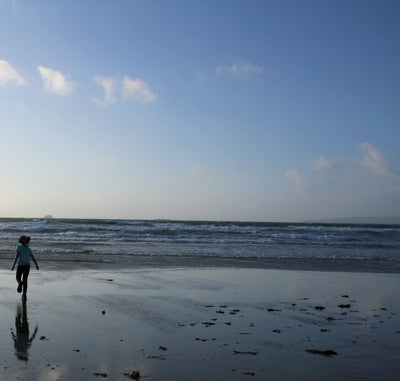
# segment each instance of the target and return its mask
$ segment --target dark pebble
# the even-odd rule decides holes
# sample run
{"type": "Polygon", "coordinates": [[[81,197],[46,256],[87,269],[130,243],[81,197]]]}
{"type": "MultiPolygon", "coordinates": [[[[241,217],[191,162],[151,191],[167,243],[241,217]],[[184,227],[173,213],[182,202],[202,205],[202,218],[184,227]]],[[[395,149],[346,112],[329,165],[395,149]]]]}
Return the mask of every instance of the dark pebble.
{"type": "Polygon", "coordinates": [[[253,376],[255,376],[255,373],[253,372],[243,372],[244,375],[253,376]]]}
{"type": "Polygon", "coordinates": [[[130,379],[134,379],[136,380],[140,378],[141,377],[139,371],[133,371],[129,374],[127,374],[130,379]]]}
{"type": "Polygon", "coordinates": [[[305,351],[312,354],[316,354],[325,356],[330,357],[336,355],[338,353],[332,350],[320,350],[310,349],[306,349],[305,351]]]}

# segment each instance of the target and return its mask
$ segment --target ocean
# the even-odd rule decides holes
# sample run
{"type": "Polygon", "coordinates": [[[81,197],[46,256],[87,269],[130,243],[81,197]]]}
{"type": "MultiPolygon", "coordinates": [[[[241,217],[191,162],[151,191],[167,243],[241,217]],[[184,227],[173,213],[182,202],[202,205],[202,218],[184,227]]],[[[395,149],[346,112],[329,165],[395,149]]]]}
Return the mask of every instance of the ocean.
{"type": "Polygon", "coordinates": [[[38,261],[49,263],[55,266],[59,263],[104,264],[133,267],[234,267],[296,269],[301,270],[373,272],[400,273],[400,225],[329,224],[305,223],[187,221],[155,220],[26,219],[0,218],[0,260],[4,269],[10,267],[19,236],[24,234],[31,237],[31,247],[38,261]]]}

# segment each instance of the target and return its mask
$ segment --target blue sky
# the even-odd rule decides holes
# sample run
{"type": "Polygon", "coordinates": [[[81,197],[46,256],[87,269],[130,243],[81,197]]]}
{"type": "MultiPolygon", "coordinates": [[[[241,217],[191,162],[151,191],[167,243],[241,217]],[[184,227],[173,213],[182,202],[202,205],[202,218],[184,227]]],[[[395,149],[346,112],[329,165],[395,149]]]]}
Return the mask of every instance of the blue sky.
{"type": "Polygon", "coordinates": [[[317,218],[367,216],[400,216],[400,128],[399,123],[400,3],[396,1],[259,1],[224,0],[212,1],[93,0],[26,1],[0,1],[0,215],[12,217],[42,217],[48,213],[56,217],[109,218],[147,218],[282,221],[298,221],[317,218]]]}

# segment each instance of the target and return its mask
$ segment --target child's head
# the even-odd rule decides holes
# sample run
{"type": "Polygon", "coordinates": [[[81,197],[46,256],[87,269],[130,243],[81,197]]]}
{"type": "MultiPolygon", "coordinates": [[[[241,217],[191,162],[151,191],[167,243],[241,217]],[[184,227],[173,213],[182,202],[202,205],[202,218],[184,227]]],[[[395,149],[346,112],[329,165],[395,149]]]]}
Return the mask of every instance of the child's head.
{"type": "Polygon", "coordinates": [[[28,245],[30,241],[30,237],[28,236],[22,235],[21,237],[20,235],[19,242],[20,244],[24,245],[28,245]]]}

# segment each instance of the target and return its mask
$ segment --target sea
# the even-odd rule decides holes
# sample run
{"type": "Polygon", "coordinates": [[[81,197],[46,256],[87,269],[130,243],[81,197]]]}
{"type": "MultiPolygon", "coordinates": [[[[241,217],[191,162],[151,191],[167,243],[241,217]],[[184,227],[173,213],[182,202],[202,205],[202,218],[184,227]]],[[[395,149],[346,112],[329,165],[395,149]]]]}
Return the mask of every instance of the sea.
{"type": "Polygon", "coordinates": [[[30,245],[38,261],[52,267],[67,263],[85,266],[107,265],[111,266],[145,268],[183,267],[188,268],[211,267],[263,268],[297,270],[368,272],[400,273],[400,225],[336,224],[310,223],[208,221],[81,219],[66,219],[50,218],[46,219],[0,218],[0,267],[9,269],[20,235],[29,235],[32,239],[30,245]]]}

